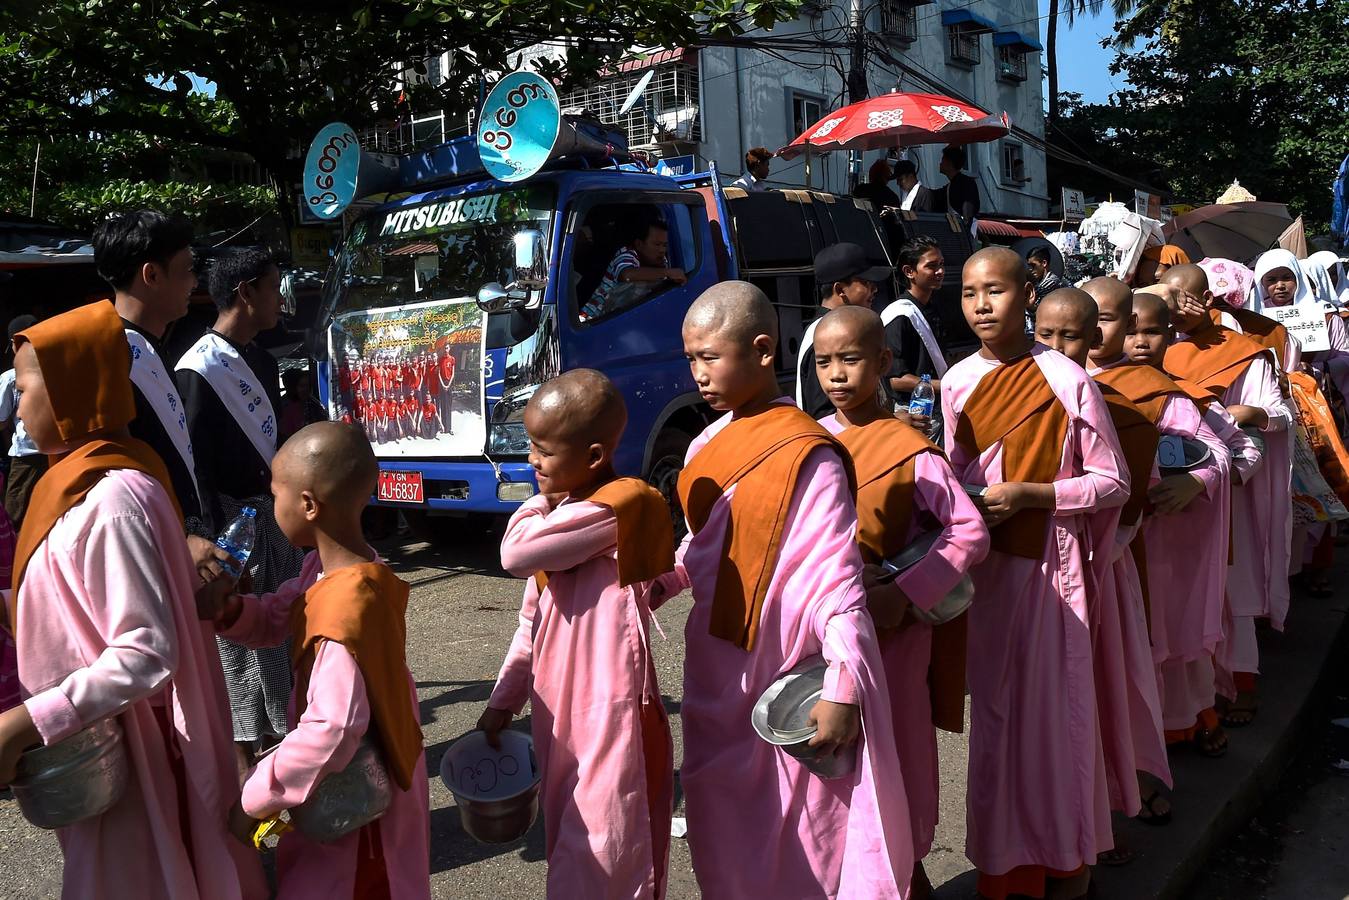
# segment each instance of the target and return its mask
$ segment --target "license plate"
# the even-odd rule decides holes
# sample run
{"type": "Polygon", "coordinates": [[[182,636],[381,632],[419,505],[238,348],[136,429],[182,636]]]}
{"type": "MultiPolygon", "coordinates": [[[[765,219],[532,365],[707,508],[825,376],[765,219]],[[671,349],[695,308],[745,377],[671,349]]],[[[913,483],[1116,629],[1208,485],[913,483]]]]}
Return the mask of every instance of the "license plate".
{"type": "Polygon", "coordinates": [[[425,503],[423,473],[406,471],[380,471],[379,475],[377,496],[380,501],[410,503],[425,503]]]}

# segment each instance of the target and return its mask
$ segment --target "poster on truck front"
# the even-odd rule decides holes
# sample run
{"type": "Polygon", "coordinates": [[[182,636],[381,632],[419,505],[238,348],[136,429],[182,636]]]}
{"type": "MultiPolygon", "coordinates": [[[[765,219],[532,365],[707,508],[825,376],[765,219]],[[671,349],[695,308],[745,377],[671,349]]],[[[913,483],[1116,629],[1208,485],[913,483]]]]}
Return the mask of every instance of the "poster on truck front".
{"type": "Polygon", "coordinates": [[[485,315],[471,298],[462,298],[348,313],[336,317],[329,331],[329,357],[331,364],[330,414],[334,420],[353,422],[364,428],[378,458],[470,457],[482,455],[486,439],[483,391],[485,330],[485,315]]]}

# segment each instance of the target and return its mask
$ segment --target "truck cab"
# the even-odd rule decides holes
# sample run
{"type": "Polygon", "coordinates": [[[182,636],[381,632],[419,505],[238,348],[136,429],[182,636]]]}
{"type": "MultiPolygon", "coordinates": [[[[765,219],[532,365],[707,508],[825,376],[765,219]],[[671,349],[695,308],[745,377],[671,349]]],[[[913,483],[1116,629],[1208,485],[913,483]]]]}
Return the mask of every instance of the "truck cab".
{"type": "MultiPolygon", "coordinates": [[[[863,201],[803,190],[750,193],[721,186],[715,172],[675,179],[630,166],[561,160],[522,182],[506,183],[483,177],[459,176],[448,184],[385,196],[351,225],[326,279],[320,392],[332,416],[365,426],[381,464],[379,503],[440,515],[507,515],[536,491],[522,418],[525,404],[539,385],[568,368],[597,368],[613,380],[628,404],[628,426],[614,459],[619,473],[645,477],[671,500],[689,442],[715,415],[702,402],[690,377],[680,337],[683,316],[694,299],[716,282],[740,277],[761,286],[779,309],[782,335],[778,362],[785,393],[790,393],[801,335],[819,308],[811,261],[820,248],[844,239],[860,243],[877,264],[891,265],[894,224],[885,222],[863,201]],[[684,281],[609,284],[602,311],[585,310],[612,262],[653,221],[668,234],[668,267],[684,272],[684,281]]],[[[899,229],[938,231],[951,240],[964,233],[943,216],[922,216],[899,229]]],[[[888,283],[876,303],[889,302],[898,288],[888,283]]],[[[957,281],[961,259],[947,259],[957,281]]]]}

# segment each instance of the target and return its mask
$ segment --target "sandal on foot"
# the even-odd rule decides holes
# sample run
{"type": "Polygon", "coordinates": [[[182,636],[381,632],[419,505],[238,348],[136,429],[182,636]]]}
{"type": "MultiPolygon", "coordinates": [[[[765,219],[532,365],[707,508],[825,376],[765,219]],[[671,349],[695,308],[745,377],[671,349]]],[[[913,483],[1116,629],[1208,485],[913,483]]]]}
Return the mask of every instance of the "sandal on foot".
{"type": "Polygon", "coordinates": [[[1097,854],[1097,864],[1113,867],[1125,865],[1132,862],[1136,857],[1136,852],[1117,847],[1110,850],[1104,851],[1097,854]]]}
{"type": "Polygon", "coordinates": [[[1222,727],[1211,729],[1199,729],[1194,736],[1194,746],[1201,756],[1208,758],[1218,758],[1224,756],[1228,749],[1228,739],[1222,727]]]}
{"type": "Polygon", "coordinates": [[[1258,702],[1253,694],[1239,693],[1237,700],[1226,704],[1219,714],[1219,720],[1224,727],[1231,728],[1238,728],[1247,726],[1251,724],[1258,710],[1258,702]]]}
{"type": "Polygon", "coordinates": [[[1172,818],[1172,811],[1169,807],[1169,800],[1160,790],[1154,790],[1150,795],[1142,799],[1143,808],[1134,818],[1145,824],[1155,826],[1164,826],[1170,823],[1172,818]],[[1160,800],[1166,802],[1168,807],[1164,812],[1157,812],[1155,804],[1160,800]]]}

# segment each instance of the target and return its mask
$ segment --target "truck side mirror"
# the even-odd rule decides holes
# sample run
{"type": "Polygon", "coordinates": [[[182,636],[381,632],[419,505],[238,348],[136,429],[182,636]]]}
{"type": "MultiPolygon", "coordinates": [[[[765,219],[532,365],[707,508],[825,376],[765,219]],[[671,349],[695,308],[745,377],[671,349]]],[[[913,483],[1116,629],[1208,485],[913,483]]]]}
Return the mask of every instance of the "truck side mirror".
{"type": "Polygon", "coordinates": [[[517,283],[539,289],[546,283],[547,273],[547,257],[543,231],[539,229],[523,229],[514,235],[514,256],[515,278],[517,283]]]}
{"type": "Polygon", "coordinates": [[[530,297],[530,290],[525,286],[516,282],[504,286],[497,282],[491,282],[482,286],[477,293],[476,302],[479,308],[487,312],[501,311],[527,302],[530,297]]]}

